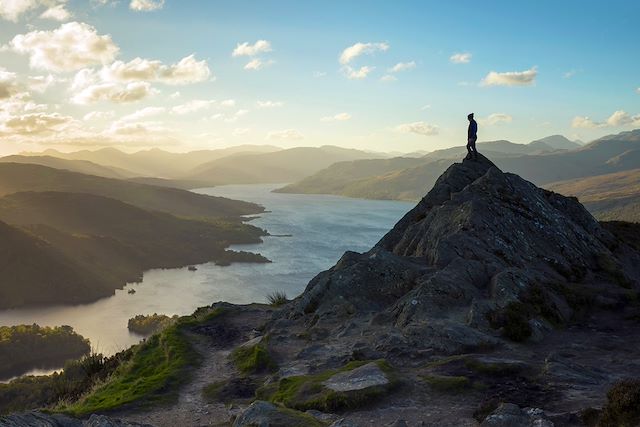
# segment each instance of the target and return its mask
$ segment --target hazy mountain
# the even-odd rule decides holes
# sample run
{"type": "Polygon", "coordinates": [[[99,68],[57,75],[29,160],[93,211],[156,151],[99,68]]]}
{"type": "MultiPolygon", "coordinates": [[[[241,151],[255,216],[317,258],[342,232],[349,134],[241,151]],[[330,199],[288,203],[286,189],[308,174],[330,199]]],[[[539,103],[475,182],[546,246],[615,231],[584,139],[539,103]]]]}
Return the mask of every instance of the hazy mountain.
{"type": "Polygon", "coordinates": [[[620,220],[640,222],[640,168],[609,174],[552,183],[544,187],[564,195],[577,197],[597,218],[608,220],[620,220]]]}
{"type": "Polygon", "coordinates": [[[129,178],[136,175],[131,172],[114,167],[109,167],[85,160],[72,160],[55,157],[48,155],[43,156],[29,155],[11,155],[0,158],[0,162],[5,163],[27,163],[40,165],[58,169],[62,169],[80,173],[105,177],[110,178],[129,178]]]}
{"type": "MultiPolygon", "coordinates": [[[[635,159],[640,153],[640,129],[601,138],[583,147],[571,150],[552,151],[544,154],[514,155],[517,150],[529,150],[528,145],[516,144],[505,141],[479,144],[478,149],[489,157],[503,170],[516,173],[538,185],[571,179],[607,174],[639,167],[635,159]],[[503,151],[493,156],[483,149],[487,147],[498,148],[503,151]]],[[[356,161],[342,167],[355,169],[354,171],[337,174],[329,168],[284,188],[279,191],[344,195],[354,197],[416,200],[423,194],[425,189],[433,185],[437,177],[451,161],[450,156],[464,147],[456,147],[431,153],[423,158],[424,162],[399,170],[384,169],[380,160],[372,162],[356,161]],[[375,163],[381,165],[376,171],[375,163]]],[[[465,154],[466,150],[459,155],[460,158],[465,154]]]]}
{"type": "Polygon", "coordinates": [[[235,155],[239,153],[264,153],[282,150],[278,147],[267,145],[242,145],[228,148],[212,150],[201,150],[184,153],[174,153],[155,148],[155,149],[144,150],[133,153],[126,153],[111,147],[93,151],[88,150],[66,153],[51,149],[45,151],[41,153],[21,153],[26,156],[40,156],[44,155],[58,158],[74,160],[87,160],[98,164],[128,170],[133,175],[166,178],[174,178],[187,173],[200,164],[227,156],[235,155]]]}
{"type": "Polygon", "coordinates": [[[187,217],[236,217],[243,215],[261,212],[262,208],[256,204],[219,197],[206,196],[175,188],[168,188],[88,175],[32,164],[0,163],[0,196],[12,193],[26,191],[57,191],[87,193],[113,198],[146,209],[167,212],[175,215],[187,217]]]}
{"type": "Polygon", "coordinates": [[[537,140],[533,141],[526,145],[533,147],[540,147],[543,149],[550,147],[553,149],[562,150],[570,150],[578,148],[583,145],[573,141],[572,141],[561,135],[553,135],[537,140]]]}
{"type": "MultiPolygon", "coordinates": [[[[490,141],[478,142],[477,147],[478,151],[489,157],[503,157],[518,156],[532,154],[538,154],[555,151],[555,148],[543,142],[536,142],[528,144],[519,144],[504,140],[498,140],[496,141],[490,141]]],[[[424,156],[425,159],[456,159],[463,157],[467,154],[466,146],[458,146],[434,151],[424,156]]]]}
{"type": "Polygon", "coordinates": [[[117,200],[91,194],[54,192],[19,192],[0,198],[0,220],[28,231],[30,236],[26,239],[19,230],[12,231],[9,237],[0,240],[0,250],[3,254],[3,260],[11,265],[9,269],[0,268],[0,280],[7,298],[0,298],[0,308],[13,307],[25,304],[77,303],[89,301],[112,294],[114,289],[122,287],[126,282],[138,280],[143,271],[152,268],[168,268],[209,261],[228,262],[233,259],[258,260],[258,257],[235,255],[224,250],[231,243],[256,243],[260,241],[261,230],[249,225],[221,221],[207,222],[183,219],[164,213],[147,211],[117,200]],[[41,271],[41,262],[49,276],[28,273],[29,269],[41,271]],[[21,280],[12,280],[16,274],[21,280]],[[18,241],[17,248],[11,239],[18,241]]]}
{"type": "Polygon", "coordinates": [[[181,178],[190,180],[207,182],[212,185],[231,184],[266,183],[274,183],[289,182],[300,179],[327,167],[334,163],[342,161],[371,158],[373,154],[360,150],[348,149],[332,146],[323,146],[321,147],[300,147],[263,154],[245,154],[226,157],[203,164],[194,169],[192,173],[181,178]]]}

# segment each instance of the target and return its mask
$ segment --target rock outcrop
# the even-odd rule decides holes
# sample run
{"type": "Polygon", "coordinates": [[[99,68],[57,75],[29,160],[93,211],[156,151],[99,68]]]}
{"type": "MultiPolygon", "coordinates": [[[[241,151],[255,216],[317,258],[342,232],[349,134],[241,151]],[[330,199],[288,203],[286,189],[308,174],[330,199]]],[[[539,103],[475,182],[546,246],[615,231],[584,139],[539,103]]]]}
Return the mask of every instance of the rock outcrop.
{"type": "Polygon", "coordinates": [[[502,172],[489,160],[482,156],[476,161],[468,160],[454,164],[439,178],[431,191],[371,250],[363,254],[347,252],[334,267],[313,279],[288,313],[291,319],[306,319],[308,326],[328,328],[336,336],[348,336],[352,331],[358,334],[375,336],[372,346],[381,351],[425,348],[444,353],[454,353],[499,345],[506,336],[515,340],[540,339],[549,331],[571,318],[575,307],[570,298],[574,288],[593,289],[594,293],[614,304],[622,298],[626,289],[639,286],[635,278],[640,277],[640,257],[601,226],[575,198],[569,198],[539,188],[516,175],[502,172]]]}

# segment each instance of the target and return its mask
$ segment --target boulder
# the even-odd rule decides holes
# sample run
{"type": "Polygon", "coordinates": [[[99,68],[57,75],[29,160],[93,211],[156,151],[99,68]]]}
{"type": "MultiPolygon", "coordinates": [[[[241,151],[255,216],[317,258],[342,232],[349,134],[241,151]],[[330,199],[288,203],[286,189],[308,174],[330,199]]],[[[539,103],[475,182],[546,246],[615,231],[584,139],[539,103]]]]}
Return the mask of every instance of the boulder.
{"type": "Polygon", "coordinates": [[[352,370],[339,373],[334,375],[322,383],[326,387],[331,390],[339,392],[347,392],[367,389],[373,387],[386,386],[390,384],[390,381],[386,375],[375,362],[371,362],[352,370]]]}
{"type": "Polygon", "coordinates": [[[309,426],[309,427],[326,425],[309,414],[279,407],[269,402],[263,401],[255,401],[240,414],[233,423],[233,427],[292,427],[309,426]]]}
{"type": "Polygon", "coordinates": [[[481,423],[481,427],[554,427],[554,423],[548,419],[542,410],[535,408],[526,408],[522,409],[516,405],[509,403],[503,403],[481,423]]]}

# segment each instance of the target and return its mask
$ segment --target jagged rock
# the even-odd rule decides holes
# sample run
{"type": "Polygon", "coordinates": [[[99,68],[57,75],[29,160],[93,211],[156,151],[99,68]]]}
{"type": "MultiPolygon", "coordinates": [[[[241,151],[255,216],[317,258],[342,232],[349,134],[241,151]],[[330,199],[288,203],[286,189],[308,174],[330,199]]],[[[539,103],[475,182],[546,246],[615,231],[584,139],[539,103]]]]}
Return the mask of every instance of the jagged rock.
{"type": "Polygon", "coordinates": [[[343,418],[341,419],[336,421],[329,426],[330,427],[359,427],[358,424],[352,421],[343,418]]]}
{"type": "Polygon", "coordinates": [[[89,419],[83,422],[83,427],[154,427],[149,424],[143,424],[116,419],[113,419],[103,415],[92,414],[89,419]]]}
{"type": "Polygon", "coordinates": [[[35,411],[32,411],[24,413],[11,415],[0,417],[0,426],[5,427],[154,427],[149,424],[143,424],[116,419],[101,415],[92,414],[87,420],[80,420],[59,414],[45,414],[35,411]]]}
{"type": "Polygon", "coordinates": [[[334,391],[341,392],[347,392],[388,385],[390,382],[386,375],[374,361],[349,371],[339,373],[334,375],[327,380],[323,382],[324,386],[334,391]]]}
{"type": "Polygon", "coordinates": [[[285,410],[271,403],[263,401],[255,401],[237,417],[233,424],[233,427],[291,427],[310,426],[316,420],[313,416],[308,414],[291,410],[285,410]]]}
{"type": "Polygon", "coordinates": [[[528,408],[522,409],[516,405],[509,403],[503,403],[481,423],[481,427],[554,427],[554,423],[547,418],[542,410],[535,408],[528,408]]]}
{"type": "Polygon", "coordinates": [[[640,276],[640,254],[622,245],[591,216],[577,200],[541,189],[516,175],[503,172],[481,155],[477,161],[467,160],[453,165],[439,178],[431,191],[409,212],[369,251],[362,254],[347,251],[335,266],[315,277],[302,295],[293,302],[288,312],[289,319],[305,319],[314,329],[329,331],[339,339],[356,335],[375,336],[381,330],[395,341],[389,346],[384,340],[372,342],[370,347],[402,353],[422,348],[448,353],[477,350],[500,345],[500,322],[489,322],[493,315],[513,304],[523,304],[523,321],[528,329],[522,337],[540,341],[556,324],[568,321],[574,313],[559,288],[565,283],[596,282],[614,302],[622,298],[619,283],[639,285],[632,279],[640,276]],[[356,318],[368,323],[353,323],[356,318]]]}

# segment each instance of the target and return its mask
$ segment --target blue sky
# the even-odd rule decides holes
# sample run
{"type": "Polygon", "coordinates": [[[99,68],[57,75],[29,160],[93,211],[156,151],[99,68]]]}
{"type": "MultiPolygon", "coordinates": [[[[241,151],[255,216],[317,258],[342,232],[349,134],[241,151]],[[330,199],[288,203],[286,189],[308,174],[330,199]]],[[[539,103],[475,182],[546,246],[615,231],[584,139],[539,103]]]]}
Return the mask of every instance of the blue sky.
{"type": "Polygon", "coordinates": [[[94,0],[90,1],[23,0],[23,9],[0,2],[0,151],[8,152],[49,147],[68,149],[109,145],[131,150],[153,145],[178,151],[194,148],[215,148],[245,143],[270,144],[284,146],[333,144],[380,151],[430,150],[464,143],[468,111],[480,118],[480,140],[506,139],[521,143],[557,133],[587,141],[640,126],[640,61],[638,53],[640,3],[633,1],[488,1],[484,2],[396,1],[270,1],[94,0]],[[107,38],[106,52],[87,42],[107,38]],[[125,74],[138,66],[139,75],[125,74]],[[170,68],[192,54],[192,59],[170,68]],[[37,82],[50,82],[45,89],[37,82]]]}

